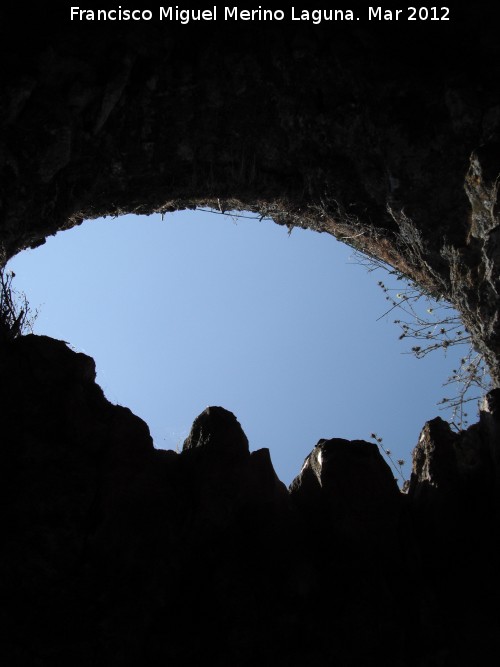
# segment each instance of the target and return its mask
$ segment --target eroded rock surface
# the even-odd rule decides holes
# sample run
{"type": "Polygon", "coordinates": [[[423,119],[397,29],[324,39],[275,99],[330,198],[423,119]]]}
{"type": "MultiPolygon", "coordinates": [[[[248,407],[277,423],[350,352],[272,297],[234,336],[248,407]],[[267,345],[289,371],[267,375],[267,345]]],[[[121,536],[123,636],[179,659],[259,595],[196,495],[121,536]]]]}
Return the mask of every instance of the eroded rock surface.
{"type": "Polygon", "coordinates": [[[379,665],[467,665],[493,649],[498,618],[484,606],[498,595],[496,541],[498,484],[492,463],[491,434],[498,432],[497,393],[491,393],[480,422],[458,437],[439,419],[427,424],[417,445],[409,494],[402,494],[374,443],[336,439],[319,441],[288,491],[276,476],[267,449],[252,452],[236,417],[221,407],[208,407],[196,420],[181,452],[154,450],[147,426],[127,409],[108,403],[95,381],[94,363],[89,357],[71,351],[63,342],[31,335],[11,341],[0,349],[2,424],[2,473],[4,546],[0,560],[4,639],[1,662],[10,665],[187,665],[200,664],[379,665]]]}
{"type": "MultiPolygon", "coordinates": [[[[238,665],[452,667],[494,664],[499,629],[497,547],[499,516],[498,391],[488,395],[479,423],[457,436],[439,419],[426,424],[417,447],[409,493],[401,495],[374,445],[336,439],[319,441],[289,492],[275,476],[268,450],[252,451],[235,417],[222,408],[210,408],[197,418],[182,453],[155,451],[146,425],[125,408],[108,404],[95,382],[93,361],[48,338],[28,336],[0,345],[0,387],[4,547],[0,558],[3,644],[0,658],[8,666],[238,665]]],[[[70,24],[57,6],[3,3],[0,11],[2,74],[0,85],[0,262],[87,218],[128,213],[167,212],[204,204],[219,210],[244,209],[272,217],[278,223],[329,233],[390,264],[436,296],[443,296],[458,308],[498,387],[500,372],[498,193],[500,123],[498,15],[495,8],[454,7],[452,21],[445,25],[310,25],[245,27],[216,25],[199,33],[189,25],[70,24]]]]}
{"type": "Polygon", "coordinates": [[[208,29],[157,22],[69,22],[69,8],[34,7],[27,16],[20,5],[2,4],[2,26],[35,26],[30,39],[1,40],[6,66],[0,92],[0,170],[0,251],[8,258],[21,249],[43,243],[46,236],[90,218],[127,213],[167,212],[204,204],[221,211],[239,208],[270,216],[278,223],[330,233],[389,263],[437,296],[442,295],[460,310],[478,348],[488,360],[495,382],[499,382],[498,190],[500,130],[500,98],[496,83],[500,76],[500,49],[494,27],[499,22],[496,8],[453,7],[449,23],[390,23],[363,20],[347,24],[260,23],[257,31],[252,25],[215,23],[208,29]]]}

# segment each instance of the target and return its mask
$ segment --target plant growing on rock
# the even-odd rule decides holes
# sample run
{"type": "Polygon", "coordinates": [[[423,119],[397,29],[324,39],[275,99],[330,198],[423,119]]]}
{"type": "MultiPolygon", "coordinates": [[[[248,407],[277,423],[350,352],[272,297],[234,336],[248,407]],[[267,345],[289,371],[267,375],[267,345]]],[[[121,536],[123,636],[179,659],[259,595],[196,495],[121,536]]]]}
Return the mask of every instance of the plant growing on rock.
{"type": "Polygon", "coordinates": [[[399,339],[412,341],[411,349],[407,352],[420,359],[433,352],[440,350],[446,353],[452,347],[461,346],[464,351],[457,366],[443,383],[444,387],[455,388],[450,396],[443,397],[439,402],[440,409],[448,412],[450,426],[457,432],[464,430],[469,425],[467,408],[469,404],[477,404],[491,387],[490,377],[483,356],[474,349],[471,336],[466,330],[459,314],[444,298],[436,298],[407,277],[376,258],[356,253],[356,260],[370,271],[382,269],[401,283],[401,287],[389,287],[380,279],[377,284],[383,292],[389,307],[378,319],[382,319],[394,312],[398,315],[394,322],[400,329],[399,339]]]}
{"type": "Polygon", "coordinates": [[[384,447],[383,442],[383,438],[379,436],[375,433],[371,433],[370,438],[373,439],[376,444],[379,448],[383,455],[389,460],[390,464],[394,471],[397,476],[395,479],[399,477],[403,484],[403,485],[407,484],[407,480],[405,476],[403,471],[403,467],[405,464],[405,460],[401,459],[394,460],[391,450],[384,447]]]}
{"type": "Polygon", "coordinates": [[[33,311],[30,306],[24,292],[20,292],[15,289],[12,284],[15,274],[11,271],[9,272],[2,268],[0,271],[0,342],[5,342],[10,341],[24,334],[33,332],[33,326],[39,311],[33,311]]]}

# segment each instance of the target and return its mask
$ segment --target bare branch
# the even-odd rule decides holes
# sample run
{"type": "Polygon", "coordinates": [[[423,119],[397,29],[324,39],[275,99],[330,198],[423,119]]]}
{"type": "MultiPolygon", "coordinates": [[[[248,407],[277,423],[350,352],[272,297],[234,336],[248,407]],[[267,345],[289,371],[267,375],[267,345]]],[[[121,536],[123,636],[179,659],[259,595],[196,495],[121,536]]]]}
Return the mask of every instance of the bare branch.
{"type": "Polygon", "coordinates": [[[14,289],[12,285],[12,281],[15,276],[14,272],[7,272],[3,269],[0,269],[0,342],[4,342],[12,340],[26,333],[33,332],[33,325],[38,315],[38,311],[32,311],[25,294],[14,289]]]}
{"type": "Polygon", "coordinates": [[[376,321],[380,320],[394,312],[399,312],[401,316],[393,322],[401,329],[399,340],[407,339],[419,342],[407,352],[420,359],[437,350],[445,352],[451,347],[464,346],[465,350],[459,368],[454,369],[442,386],[455,386],[455,394],[439,401],[440,409],[448,412],[450,424],[455,431],[464,430],[468,425],[468,413],[465,408],[468,403],[478,402],[492,386],[484,358],[472,348],[472,341],[459,315],[450,304],[442,299],[436,299],[424,291],[410,279],[377,259],[356,252],[355,259],[370,272],[381,269],[403,283],[401,287],[393,288],[386,286],[383,281],[378,281],[378,285],[382,290],[390,306],[376,321]]]}

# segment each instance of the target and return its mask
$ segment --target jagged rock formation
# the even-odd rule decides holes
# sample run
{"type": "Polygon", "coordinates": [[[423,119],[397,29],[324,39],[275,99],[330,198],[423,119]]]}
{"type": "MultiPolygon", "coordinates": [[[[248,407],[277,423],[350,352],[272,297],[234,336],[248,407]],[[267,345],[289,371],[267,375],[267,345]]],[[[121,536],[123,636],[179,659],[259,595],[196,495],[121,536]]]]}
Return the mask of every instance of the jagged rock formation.
{"type": "MultiPolygon", "coordinates": [[[[32,336],[2,343],[0,349],[5,547],[1,557],[2,621],[8,637],[1,649],[6,665],[230,665],[387,665],[410,666],[490,664],[499,627],[495,604],[499,592],[496,556],[499,487],[498,388],[489,395],[479,423],[456,436],[438,419],[426,425],[417,447],[408,494],[400,494],[373,444],[332,439],[319,442],[288,492],[276,477],[267,450],[252,452],[235,418],[221,408],[209,408],[196,421],[181,453],[154,451],[146,425],[124,408],[108,404],[95,384],[93,362],[56,341],[32,336]]],[[[0,103],[0,261],[86,219],[129,212],[169,211],[204,204],[222,210],[241,208],[272,216],[278,223],[330,233],[391,264],[435,294],[443,295],[460,311],[498,386],[500,375],[498,196],[500,122],[498,21],[494,10],[453,10],[453,20],[445,26],[308,25],[214,26],[204,30],[161,24],[70,24],[58,7],[25,8],[3,2],[0,25],[15,37],[0,41],[4,51],[0,103]],[[15,29],[29,21],[45,26],[26,40],[15,29]]]]}
{"type": "Polygon", "coordinates": [[[376,445],[360,441],[320,440],[288,491],[275,475],[267,449],[252,452],[235,416],[220,407],[207,408],[195,421],[181,453],[154,450],[146,425],[125,408],[109,404],[94,380],[94,361],[72,351],[62,342],[30,335],[11,342],[0,350],[2,425],[3,516],[6,541],[0,561],[4,632],[3,665],[190,665],[207,663],[223,665],[287,664],[292,665],[471,665],[494,649],[498,618],[492,610],[499,591],[496,562],[497,488],[495,473],[498,455],[490,436],[499,429],[497,389],[479,423],[458,437],[437,419],[425,426],[418,446],[409,494],[401,494],[376,445]]]}

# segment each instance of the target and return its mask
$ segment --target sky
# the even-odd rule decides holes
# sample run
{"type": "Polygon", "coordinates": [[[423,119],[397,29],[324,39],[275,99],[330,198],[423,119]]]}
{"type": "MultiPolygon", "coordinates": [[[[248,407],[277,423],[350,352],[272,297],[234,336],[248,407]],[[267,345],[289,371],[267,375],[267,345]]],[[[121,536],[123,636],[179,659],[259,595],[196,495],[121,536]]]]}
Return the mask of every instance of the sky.
{"type": "Polygon", "coordinates": [[[301,469],[302,463],[320,438],[366,439],[376,433],[395,460],[404,459],[404,477],[410,477],[411,452],[426,421],[442,414],[436,404],[447,393],[442,387],[461,351],[436,352],[421,360],[408,353],[412,343],[398,340],[400,331],[394,323],[395,313],[381,317],[388,307],[377,280],[391,284],[391,277],[383,272],[370,273],[353,257],[353,250],[331,236],[297,228],[291,232],[272,222],[218,215],[210,212],[185,211],[161,216],[128,216],[95,220],[48,238],[44,246],[18,254],[7,267],[15,272],[14,288],[25,292],[32,307],[40,310],[33,331],[69,342],[73,348],[96,359],[97,379],[109,401],[128,407],[148,424],[156,448],[180,450],[195,417],[209,405],[220,405],[236,414],[249,440],[251,450],[269,447],[277,475],[288,485],[301,469]]]}

